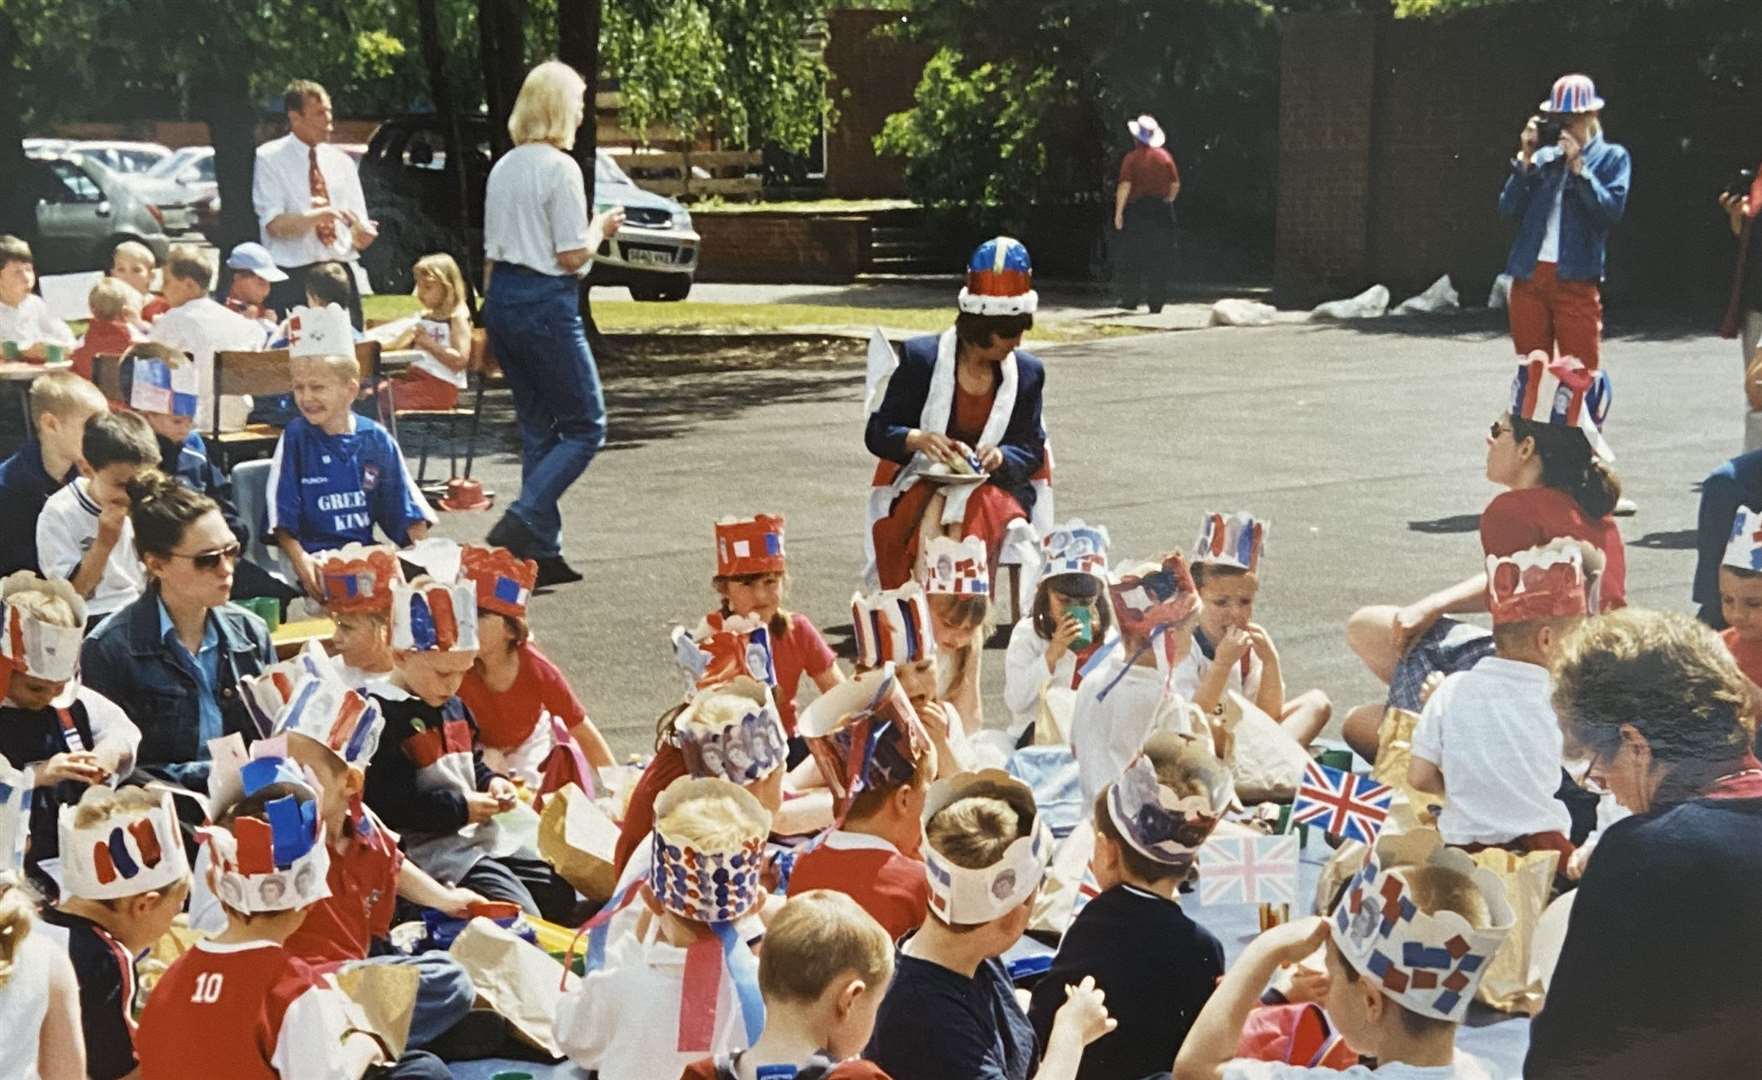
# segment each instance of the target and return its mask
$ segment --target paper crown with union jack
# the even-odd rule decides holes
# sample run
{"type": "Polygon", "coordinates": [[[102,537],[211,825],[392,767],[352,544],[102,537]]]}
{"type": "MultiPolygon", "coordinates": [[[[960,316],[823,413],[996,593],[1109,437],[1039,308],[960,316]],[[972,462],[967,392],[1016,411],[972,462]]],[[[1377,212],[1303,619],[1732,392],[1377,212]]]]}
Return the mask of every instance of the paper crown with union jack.
{"type": "Polygon", "coordinates": [[[390,611],[393,586],[404,581],[401,564],[395,550],[388,546],[351,543],[341,548],[314,553],[312,558],[324,608],[333,615],[390,611]]]}
{"type": "Polygon", "coordinates": [[[1004,801],[1015,811],[1020,832],[997,862],[982,868],[962,867],[937,850],[933,838],[922,847],[928,877],[931,910],[946,923],[957,926],[971,926],[986,923],[1015,909],[1036,894],[1052,854],[1053,839],[1035,804],[1032,790],[1023,782],[996,768],[957,774],[934,783],[929,791],[923,816],[927,827],[941,811],[964,799],[982,797],[1004,801]]]}
{"type": "Polygon", "coordinates": [[[1375,980],[1383,993],[1411,1012],[1441,1020],[1460,1023],[1493,958],[1516,922],[1501,879],[1461,850],[1445,846],[1437,830],[1421,828],[1398,834],[1382,833],[1359,873],[1352,879],[1329,917],[1332,937],[1347,963],[1362,976],[1375,980]],[[1419,867],[1436,867],[1466,877],[1480,894],[1489,912],[1488,925],[1479,929],[1455,912],[1423,913],[1413,898],[1405,873],[1419,867]]]}
{"type": "Polygon", "coordinates": [[[1553,85],[1549,99],[1537,106],[1541,111],[1559,114],[1570,114],[1600,111],[1605,107],[1605,102],[1597,94],[1593,79],[1579,72],[1560,76],[1553,85]]]}
{"type": "Polygon", "coordinates": [[[4,755],[0,755],[0,884],[12,883],[23,871],[30,822],[32,799],[35,785],[34,772],[31,768],[15,769],[4,755]]]}
{"type": "Polygon", "coordinates": [[[1508,557],[1488,556],[1486,560],[1489,611],[1496,625],[1543,619],[1586,615],[1588,596],[1581,552],[1575,544],[1569,542],[1524,550],[1508,557]]]}
{"type": "Polygon", "coordinates": [[[982,537],[968,537],[959,541],[938,535],[925,545],[923,590],[930,595],[973,596],[988,596],[990,589],[986,547],[982,537]]]}
{"type": "Polygon", "coordinates": [[[189,869],[172,794],[164,790],[152,805],[128,809],[116,807],[103,818],[83,827],[76,825],[79,814],[78,805],[64,805],[59,809],[58,824],[62,895],[93,901],[119,899],[168,888],[188,877],[189,869]]]}
{"type": "Polygon", "coordinates": [[[813,701],[799,718],[799,730],[834,796],[839,813],[845,812],[857,794],[911,781],[932,742],[890,664],[841,683],[813,701]]]}
{"type": "Polygon", "coordinates": [[[1762,512],[1740,506],[1734,517],[1731,532],[1722,560],[1722,565],[1745,571],[1762,571],[1762,512]]]}
{"type": "Polygon", "coordinates": [[[182,417],[194,417],[197,412],[200,389],[198,368],[180,353],[170,360],[160,356],[133,354],[125,358],[130,386],[128,398],[128,407],[139,412],[164,414],[182,417]]]}
{"type": "Polygon", "coordinates": [[[1212,512],[1205,514],[1191,557],[1192,563],[1235,567],[1252,572],[1257,571],[1260,557],[1264,553],[1268,523],[1256,519],[1249,513],[1244,511],[1228,515],[1212,512]]]}
{"type": "Polygon", "coordinates": [[[1152,735],[1146,744],[1108,791],[1108,811],[1111,822],[1131,847],[1155,862],[1172,866],[1188,866],[1223,816],[1233,792],[1228,773],[1214,758],[1210,763],[1196,762],[1191,774],[1207,776],[1209,788],[1202,794],[1183,794],[1161,782],[1150,756],[1178,758],[1184,755],[1201,755],[1207,752],[1172,732],[1152,735]]]}
{"type": "MultiPolygon", "coordinates": [[[[236,816],[228,826],[207,825],[196,830],[199,841],[208,845],[218,900],[235,911],[250,914],[301,909],[331,895],[327,882],[329,855],[319,808],[319,785],[312,774],[287,757],[275,756],[277,750],[285,752],[285,744],[266,746],[262,739],[237,770],[237,798],[248,799],[272,784],[287,785],[292,791],[265,802],[260,816],[236,816]]],[[[229,807],[216,801],[216,818],[229,807]]]]}
{"type": "Polygon", "coordinates": [[[682,778],[671,783],[654,802],[653,857],[648,884],[663,909],[681,917],[714,925],[730,923],[749,913],[762,899],[761,877],[764,865],[764,852],[772,817],[752,794],[728,780],[715,778],[682,778]],[[733,819],[721,818],[719,823],[734,826],[729,842],[712,846],[680,829],[675,813],[692,802],[711,798],[733,806],[733,819]]]}
{"type": "Polygon", "coordinates": [[[1143,638],[1162,628],[1172,628],[1188,619],[1198,607],[1199,600],[1196,588],[1185,558],[1179,551],[1170,551],[1156,560],[1120,569],[1108,588],[1116,623],[1122,634],[1143,638]]]}
{"type": "Polygon", "coordinates": [[[464,545],[461,555],[461,573],[475,584],[478,609],[519,619],[525,617],[537,576],[537,563],[532,560],[519,558],[506,548],[464,545]]]}
{"type": "Polygon", "coordinates": [[[688,694],[726,684],[738,677],[745,676],[768,686],[775,686],[776,678],[770,643],[769,627],[754,617],[711,614],[695,636],[681,627],[674,627],[671,634],[675,660],[688,680],[688,694]]]}
{"type": "Polygon", "coordinates": [[[740,785],[755,782],[786,766],[788,754],[787,736],[768,686],[742,674],[725,683],[697,693],[674,723],[674,732],[689,774],[698,777],[719,777],[740,785]]]}
{"type": "Polygon", "coordinates": [[[889,662],[900,664],[914,663],[935,656],[937,649],[926,597],[922,588],[914,581],[899,588],[870,594],[853,593],[851,606],[858,667],[873,669],[889,662]]]}
{"type": "Polygon", "coordinates": [[[384,723],[379,709],[372,699],[345,684],[334,660],[314,643],[294,659],[274,664],[258,675],[240,679],[240,694],[262,730],[272,735],[297,734],[321,744],[345,765],[366,767],[377,747],[384,723]]]}
{"type": "Polygon", "coordinates": [[[959,310],[966,313],[988,316],[1012,316],[1032,314],[1037,310],[1037,294],[1032,287],[1032,264],[1027,248],[1019,241],[1007,236],[999,236],[982,243],[975,249],[967,265],[966,282],[958,297],[959,310]]]}
{"type": "Polygon", "coordinates": [[[1105,527],[1088,525],[1082,519],[1074,519],[1050,530],[1041,540],[1041,558],[1040,581],[1066,574],[1086,574],[1105,584],[1108,579],[1107,551],[1109,544],[1109,534],[1105,527]]]}
{"type": "Polygon", "coordinates": [[[51,705],[61,709],[72,703],[78,692],[79,657],[88,612],[84,601],[66,580],[41,578],[29,571],[17,571],[0,581],[0,612],[5,624],[0,639],[0,658],[6,662],[0,673],[0,699],[4,696],[13,674],[21,674],[46,681],[67,683],[51,705]],[[66,606],[68,626],[46,620],[33,609],[37,604],[58,602],[66,606]]]}
{"type": "Polygon", "coordinates": [[[393,587],[392,618],[392,645],[394,650],[406,652],[475,652],[479,646],[477,622],[476,590],[469,582],[445,582],[425,576],[407,584],[395,583],[393,587]]]}
{"type": "Polygon", "coordinates": [[[348,312],[341,306],[333,303],[321,308],[302,306],[296,307],[291,311],[288,323],[289,352],[291,357],[316,356],[355,356],[355,346],[353,329],[348,312]]]}
{"type": "Polygon", "coordinates": [[[784,539],[785,521],[783,515],[761,514],[745,519],[725,518],[715,523],[716,561],[715,577],[729,577],[784,572],[786,568],[784,539]]]}
{"type": "Polygon", "coordinates": [[[1614,461],[1614,456],[1601,432],[1612,402],[1612,389],[1606,373],[1587,368],[1575,357],[1550,358],[1546,351],[1536,350],[1520,361],[1512,383],[1509,410],[1512,417],[1528,421],[1576,429],[1581,432],[1595,455],[1606,461],[1614,461]]]}

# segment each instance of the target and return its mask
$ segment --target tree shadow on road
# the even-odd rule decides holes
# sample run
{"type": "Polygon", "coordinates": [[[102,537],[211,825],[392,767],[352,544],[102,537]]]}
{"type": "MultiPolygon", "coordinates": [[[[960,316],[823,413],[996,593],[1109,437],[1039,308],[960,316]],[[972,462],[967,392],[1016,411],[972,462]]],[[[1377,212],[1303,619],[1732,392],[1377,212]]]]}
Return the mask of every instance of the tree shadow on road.
{"type": "Polygon", "coordinates": [[[1632,547],[1663,550],[1694,550],[1698,545],[1698,532],[1694,528],[1670,531],[1652,532],[1634,540],[1628,541],[1628,546],[1632,547]]]}
{"type": "Polygon", "coordinates": [[[1434,535],[1444,535],[1468,533],[1478,531],[1480,522],[1480,513],[1451,515],[1434,519],[1408,521],[1408,527],[1410,531],[1434,535]]]}

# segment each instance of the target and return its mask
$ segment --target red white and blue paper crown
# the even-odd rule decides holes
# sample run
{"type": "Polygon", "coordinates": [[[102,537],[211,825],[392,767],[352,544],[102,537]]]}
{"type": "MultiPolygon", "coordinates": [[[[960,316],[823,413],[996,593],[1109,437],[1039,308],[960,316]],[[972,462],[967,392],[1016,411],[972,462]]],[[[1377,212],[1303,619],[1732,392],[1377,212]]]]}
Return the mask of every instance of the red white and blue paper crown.
{"type": "Polygon", "coordinates": [[[291,357],[314,356],[355,356],[355,346],[353,329],[347,310],[334,303],[321,308],[302,306],[293,308],[288,323],[289,352],[291,357]]]}
{"type": "Polygon", "coordinates": [[[3,613],[4,627],[0,637],[0,658],[6,662],[5,680],[15,673],[51,682],[64,682],[68,684],[52,704],[59,708],[69,705],[78,692],[76,680],[87,613],[85,602],[66,580],[44,579],[28,571],[16,571],[0,582],[0,609],[3,613]],[[71,616],[72,626],[55,625],[42,620],[17,601],[29,594],[42,594],[65,602],[71,616]]]}
{"type": "Polygon", "coordinates": [[[1038,813],[1031,788],[999,769],[962,773],[935,783],[928,794],[924,819],[927,824],[939,811],[967,797],[991,797],[1007,802],[1015,809],[1024,832],[1007,846],[1002,857],[990,867],[965,868],[944,857],[930,841],[922,847],[930,890],[930,907],[944,922],[961,927],[986,923],[1015,909],[1036,894],[1052,854],[1051,833],[1038,813]]]}
{"type": "Polygon", "coordinates": [[[298,734],[321,744],[346,765],[365,767],[376,750],[383,727],[381,712],[372,699],[345,684],[334,660],[315,645],[311,645],[295,659],[273,665],[258,675],[240,679],[240,692],[262,731],[275,735],[298,734]]]}
{"type": "Polygon", "coordinates": [[[4,755],[0,755],[0,884],[8,884],[16,880],[23,872],[30,823],[32,799],[35,785],[34,770],[30,768],[16,769],[4,755]]]}
{"type": "Polygon", "coordinates": [[[1146,638],[1160,628],[1174,627],[1189,618],[1198,606],[1198,595],[1185,559],[1179,551],[1171,551],[1155,561],[1122,570],[1108,586],[1116,623],[1124,635],[1146,638]]]}
{"type": "Polygon", "coordinates": [[[985,543],[981,537],[968,537],[959,541],[947,537],[940,536],[930,539],[925,548],[924,590],[928,595],[985,596],[989,594],[990,586],[985,543]]]}
{"type": "Polygon", "coordinates": [[[1509,557],[1488,556],[1486,560],[1489,610],[1495,625],[1551,618],[1581,616],[1587,613],[1587,591],[1581,551],[1571,542],[1520,551],[1509,557]]]}
{"type": "Polygon", "coordinates": [[[959,295],[958,304],[961,312],[989,316],[1010,316],[1032,314],[1037,310],[1037,294],[1032,287],[1032,264],[1026,247],[1014,238],[999,236],[979,245],[969,260],[965,285],[959,295]]]}
{"type": "Polygon", "coordinates": [[[752,910],[762,898],[761,878],[765,860],[765,845],[771,826],[771,816],[752,794],[727,780],[710,778],[682,778],[671,783],[656,800],[654,810],[653,858],[648,885],[663,909],[681,917],[714,925],[732,923],[752,910]],[[669,817],[686,802],[709,798],[728,800],[737,807],[738,841],[718,850],[707,850],[687,837],[671,834],[669,817]]]}
{"type": "Polygon", "coordinates": [[[740,785],[754,782],[787,765],[788,750],[787,737],[768,686],[744,675],[696,694],[674,725],[674,731],[690,775],[700,777],[719,777],[740,785]]]}
{"type": "Polygon", "coordinates": [[[1132,848],[1153,861],[1170,866],[1187,866],[1221,819],[1233,793],[1228,774],[1221,766],[1211,771],[1217,781],[1207,794],[1183,795],[1162,784],[1146,751],[1155,750],[1172,755],[1202,752],[1177,735],[1164,733],[1151,736],[1145,747],[1108,790],[1109,818],[1132,848]]]}
{"type": "Polygon", "coordinates": [[[1461,850],[1445,846],[1435,829],[1421,829],[1380,836],[1361,871],[1352,879],[1330,917],[1331,936],[1347,962],[1362,976],[1375,980],[1384,994],[1410,1011],[1436,1019],[1460,1023],[1493,958],[1516,922],[1501,879],[1461,850]],[[1422,866],[1442,867],[1468,877],[1483,895],[1490,916],[1487,928],[1477,929],[1456,912],[1422,913],[1410,895],[1402,870],[1422,866]]]}
{"type": "Polygon", "coordinates": [[[875,669],[889,662],[900,664],[913,663],[936,656],[936,642],[930,619],[927,599],[922,588],[914,581],[899,588],[866,595],[860,592],[853,594],[851,606],[858,667],[875,669]]]}
{"type": "Polygon", "coordinates": [[[199,372],[194,364],[185,362],[173,363],[155,356],[134,356],[126,361],[130,366],[131,385],[128,406],[139,412],[191,417],[196,416],[199,394],[199,372]]]}
{"type": "MultiPolygon", "coordinates": [[[[319,785],[311,773],[298,767],[290,758],[263,755],[250,758],[238,769],[239,798],[248,798],[271,784],[290,784],[300,795],[285,794],[266,803],[261,817],[236,817],[229,827],[206,825],[197,830],[198,839],[209,847],[216,897],[233,910],[247,914],[299,910],[331,895],[328,883],[329,857],[323,822],[319,815],[319,785]]],[[[218,817],[227,808],[217,803],[213,810],[218,817]]]]}
{"type": "Polygon", "coordinates": [[[781,515],[759,514],[749,519],[726,518],[715,523],[716,561],[715,577],[727,577],[782,572],[786,569],[784,540],[786,519],[781,515]]]}
{"type": "Polygon", "coordinates": [[[1230,566],[1257,572],[1259,559],[1264,552],[1268,525],[1244,511],[1229,515],[1212,512],[1206,513],[1191,559],[1192,563],[1230,566]]]}
{"type": "Polygon", "coordinates": [[[798,728],[843,813],[857,794],[908,782],[915,777],[919,762],[931,745],[930,737],[896,676],[892,663],[837,685],[813,701],[799,718],[798,728]]]}
{"type": "Polygon", "coordinates": [[[1537,107],[1544,112],[1567,114],[1600,111],[1605,107],[1605,102],[1597,94],[1593,80],[1587,75],[1575,73],[1561,76],[1553,85],[1549,99],[1537,107]]]}
{"type": "Polygon", "coordinates": [[[392,645],[394,650],[410,652],[475,652],[479,645],[477,622],[476,591],[470,583],[444,583],[428,576],[406,584],[396,582],[393,587],[392,620],[392,645]]]}
{"type": "Polygon", "coordinates": [[[118,899],[169,888],[188,877],[189,868],[172,794],[165,790],[157,803],[144,809],[118,810],[99,821],[84,827],[77,826],[78,806],[62,805],[58,819],[62,895],[91,900],[118,899]]]}
{"type": "Polygon", "coordinates": [[[352,543],[338,549],[313,553],[312,557],[324,607],[332,614],[384,612],[391,609],[393,586],[404,580],[397,552],[389,546],[352,543]]]}
{"type": "Polygon", "coordinates": [[[461,554],[461,573],[475,584],[478,610],[496,613],[516,618],[524,618],[537,578],[537,563],[532,560],[519,558],[506,548],[465,545],[461,554]]]}
{"type": "Polygon", "coordinates": [[[744,676],[771,687],[776,685],[775,669],[769,641],[769,628],[758,619],[748,616],[726,616],[711,614],[696,638],[682,627],[675,627],[671,633],[675,659],[687,677],[689,693],[723,685],[738,677],[744,676]]]}
{"type": "Polygon", "coordinates": [[[1551,358],[1545,351],[1536,350],[1520,361],[1511,387],[1510,414],[1515,418],[1573,428],[1581,431],[1595,454],[1606,461],[1614,461],[1614,456],[1601,433],[1612,401],[1612,390],[1605,372],[1588,370],[1576,357],[1551,358]]]}
{"type": "Polygon", "coordinates": [[[1762,571],[1762,512],[1740,506],[1734,518],[1730,535],[1722,561],[1723,565],[1745,570],[1762,571]]]}
{"type": "Polygon", "coordinates": [[[1088,574],[1104,584],[1108,581],[1107,551],[1109,544],[1109,535],[1106,527],[1089,525],[1080,519],[1074,519],[1050,530],[1041,540],[1041,559],[1040,580],[1066,574],[1088,574]]]}

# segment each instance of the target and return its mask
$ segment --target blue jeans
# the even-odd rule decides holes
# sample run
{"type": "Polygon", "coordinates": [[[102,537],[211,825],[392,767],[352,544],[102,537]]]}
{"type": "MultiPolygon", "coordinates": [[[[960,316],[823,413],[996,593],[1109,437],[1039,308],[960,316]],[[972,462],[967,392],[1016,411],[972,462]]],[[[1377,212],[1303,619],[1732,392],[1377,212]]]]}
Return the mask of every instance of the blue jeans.
{"type": "Polygon", "coordinates": [[[1762,449],[1732,459],[1713,471],[1704,481],[1699,506],[1697,529],[1697,562],[1693,586],[1693,599],[1697,603],[1701,620],[1716,629],[1725,629],[1720,600],[1718,570],[1731,535],[1734,520],[1740,507],[1762,508],[1762,449]]]}
{"type": "Polygon", "coordinates": [[[471,1010],[476,998],[476,991],[470,975],[445,952],[427,952],[409,956],[401,955],[372,956],[358,963],[387,965],[414,968],[420,976],[409,1035],[409,1044],[413,1049],[427,1046],[449,1030],[471,1010]]]}
{"type": "Polygon", "coordinates": [[[496,265],[482,316],[491,347],[513,393],[523,446],[521,495],[507,510],[537,539],[536,556],[558,556],[561,551],[560,499],[604,445],[606,433],[604,396],[579,312],[579,284],[576,278],[543,274],[513,264],[496,265]]]}

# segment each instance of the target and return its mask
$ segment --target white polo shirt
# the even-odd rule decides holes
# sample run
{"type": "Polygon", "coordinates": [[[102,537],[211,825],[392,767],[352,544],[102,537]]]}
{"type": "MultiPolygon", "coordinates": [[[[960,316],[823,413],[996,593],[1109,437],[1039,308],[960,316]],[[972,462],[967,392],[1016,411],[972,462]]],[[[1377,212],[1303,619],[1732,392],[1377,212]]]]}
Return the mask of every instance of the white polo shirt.
{"type": "Polygon", "coordinates": [[[500,159],[491,170],[486,187],[484,236],[485,256],[497,264],[517,264],[548,275],[574,276],[557,261],[557,253],[590,247],[587,195],[581,168],[572,157],[548,143],[526,143],[516,147],[500,159]]]}
{"type": "MultiPolygon", "coordinates": [[[[310,182],[310,158],[312,147],[290,134],[257,147],[253,183],[253,202],[261,233],[261,241],[278,267],[301,267],[328,261],[354,262],[358,257],[348,228],[339,222],[335,244],[321,244],[315,229],[289,240],[271,237],[266,225],[274,218],[287,213],[303,213],[312,209],[310,182]]],[[[325,181],[331,206],[353,212],[362,221],[369,217],[355,162],[343,151],[327,143],[316,146],[319,169],[325,181]]]]}

